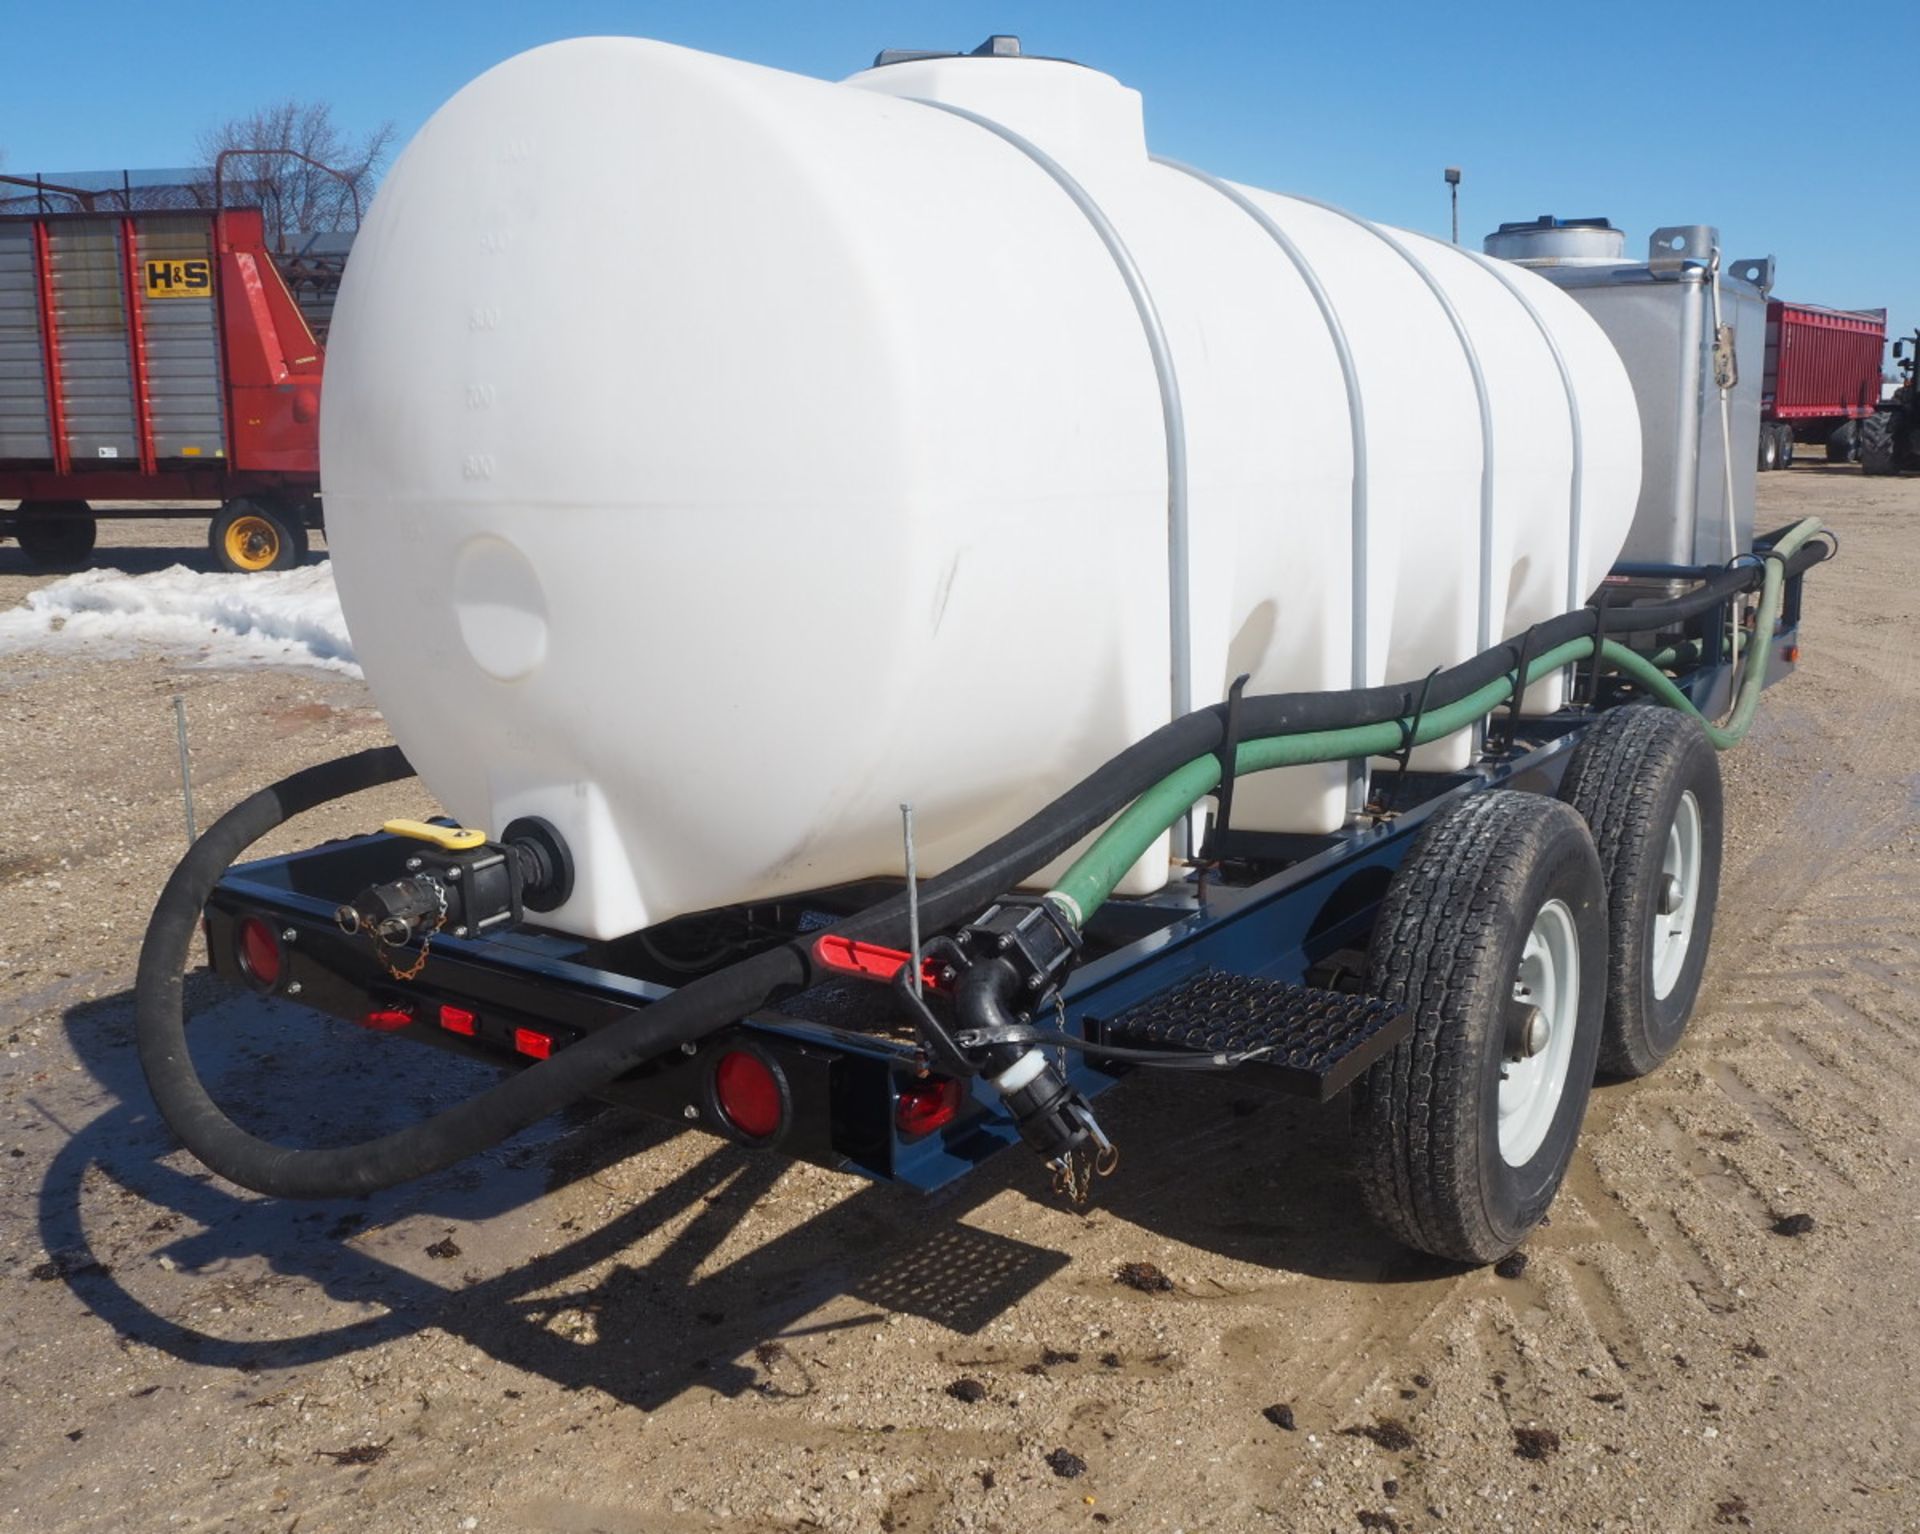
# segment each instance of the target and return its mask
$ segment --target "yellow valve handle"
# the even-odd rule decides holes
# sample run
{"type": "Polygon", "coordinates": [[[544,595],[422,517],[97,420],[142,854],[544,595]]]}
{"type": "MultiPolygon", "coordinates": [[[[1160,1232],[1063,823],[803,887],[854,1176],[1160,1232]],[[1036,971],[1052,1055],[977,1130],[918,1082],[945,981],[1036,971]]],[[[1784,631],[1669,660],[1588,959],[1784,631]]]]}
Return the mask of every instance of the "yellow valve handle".
{"type": "Polygon", "coordinates": [[[437,825],[412,819],[394,819],[385,822],[382,829],[389,834],[427,842],[449,851],[469,850],[485,843],[487,835],[481,830],[437,825]]]}

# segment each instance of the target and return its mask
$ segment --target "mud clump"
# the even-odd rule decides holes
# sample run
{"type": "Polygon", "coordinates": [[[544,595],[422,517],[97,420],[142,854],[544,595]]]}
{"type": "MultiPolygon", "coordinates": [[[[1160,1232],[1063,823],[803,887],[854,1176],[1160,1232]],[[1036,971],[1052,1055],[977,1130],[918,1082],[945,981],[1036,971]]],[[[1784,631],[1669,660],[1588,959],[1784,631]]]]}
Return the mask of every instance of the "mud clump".
{"type": "Polygon", "coordinates": [[[1085,1473],[1087,1466],[1083,1459],[1062,1446],[1050,1452],[1046,1457],[1046,1462],[1056,1476],[1067,1479],[1074,1479],[1085,1473]]]}
{"type": "Polygon", "coordinates": [[[77,1276],[97,1274],[104,1275],[112,1271],[109,1265],[102,1263],[84,1251],[61,1251],[53,1254],[50,1259],[34,1266],[29,1272],[30,1279],[45,1282],[55,1281],[77,1276]]]}
{"type": "Polygon", "coordinates": [[[1529,1259],[1523,1251],[1515,1251],[1502,1258],[1494,1264],[1494,1273],[1502,1279],[1519,1279],[1526,1271],[1529,1259]]]}
{"type": "Polygon", "coordinates": [[[1360,1509],[1356,1515],[1361,1529],[1387,1531],[1387,1534],[1397,1534],[1400,1526],[1396,1518],[1391,1513],[1360,1509]]]}
{"type": "Polygon", "coordinates": [[[315,1458],[329,1458],[337,1465],[371,1465],[385,1459],[390,1452],[388,1443],[366,1443],[339,1450],[315,1450],[315,1458]]]}
{"type": "Polygon", "coordinates": [[[1735,1495],[1716,1503],[1714,1520],[1716,1524],[1752,1527],[1752,1521],[1749,1506],[1743,1497],[1735,1495]]]}
{"type": "Polygon", "coordinates": [[[1171,1292],[1174,1287],[1172,1280],[1156,1265],[1149,1262],[1129,1262],[1121,1265],[1116,1274],[1116,1282],[1143,1293],[1158,1293],[1171,1292]]]}
{"type": "Polygon", "coordinates": [[[1048,1348],[1043,1351],[1040,1362],[1043,1367],[1052,1367],[1064,1364],[1079,1363],[1081,1355],[1078,1351],[1048,1348]]]}
{"type": "Polygon", "coordinates": [[[964,1377],[955,1380],[946,1386],[946,1394],[964,1404],[976,1404],[986,1398],[987,1390],[983,1383],[970,1377],[964,1377]]]}
{"type": "Polygon", "coordinates": [[[1366,1438],[1380,1448],[1389,1452],[1400,1452],[1413,1448],[1416,1440],[1406,1424],[1397,1418],[1383,1417],[1370,1424],[1353,1425],[1339,1430],[1341,1436],[1366,1438]]]}
{"type": "Polygon", "coordinates": [[[449,1236],[427,1246],[424,1250],[427,1256],[440,1260],[451,1260],[462,1255],[462,1248],[449,1236]]]}
{"type": "Polygon", "coordinates": [[[1277,1428],[1287,1431],[1294,1431],[1296,1427],[1295,1412],[1290,1404],[1272,1404],[1263,1409],[1261,1414],[1265,1420],[1277,1428]]]}
{"type": "Polygon", "coordinates": [[[1751,1359],[1762,1360],[1770,1356],[1769,1351],[1766,1347],[1755,1339],[1750,1338],[1744,1343],[1735,1345],[1733,1349],[1735,1353],[1751,1359]]]}
{"type": "Polygon", "coordinates": [[[1543,1461],[1560,1451],[1561,1439],[1557,1432],[1548,1428],[1518,1427],[1513,1429],[1515,1444],[1514,1452],[1519,1457],[1533,1461],[1543,1461]]]}
{"type": "Polygon", "coordinates": [[[1798,1237],[1811,1232],[1816,1228],[1816,1221],[1810,1213],[1798,1212],[1777,1218],[1771,1228],[1775,1234],[1785,1237],[1798,1237]]]}

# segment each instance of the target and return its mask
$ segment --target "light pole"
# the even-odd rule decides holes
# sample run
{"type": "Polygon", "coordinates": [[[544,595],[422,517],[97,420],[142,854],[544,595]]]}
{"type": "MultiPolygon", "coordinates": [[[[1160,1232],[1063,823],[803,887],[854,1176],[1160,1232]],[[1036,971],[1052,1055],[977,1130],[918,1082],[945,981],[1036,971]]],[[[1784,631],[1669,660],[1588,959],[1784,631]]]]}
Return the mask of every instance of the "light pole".
{"type": "Polygon", "coordinates": [[[1458,191],[1462,176],[1461,169],[1456,166],[1447,166],[1444,172],[1445,180],[1450,189],[1452,233],[1452,243],[1459,245],[1458,191]]]}

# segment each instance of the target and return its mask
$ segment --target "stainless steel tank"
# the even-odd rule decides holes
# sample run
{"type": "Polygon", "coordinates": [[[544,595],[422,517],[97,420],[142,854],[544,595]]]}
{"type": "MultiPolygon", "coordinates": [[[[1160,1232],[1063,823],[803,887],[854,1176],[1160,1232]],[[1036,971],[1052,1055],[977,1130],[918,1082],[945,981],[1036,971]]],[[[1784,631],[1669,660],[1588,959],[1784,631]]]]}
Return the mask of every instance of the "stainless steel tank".
{"type": "Polygon", "coordinates": [[[1600,325],[1625,362],[1641,418],[1642,476],[1636,514],[1621,557],[1624,561],[1684,565],[1721,562],[1751,547],[1754,528],[1754,482],[1772,259],[1724,261],[1717,229],[1706,225],[1672,226],[1653,231],[1645,261],[1625,259],[1625,234],[1602,219],[1560,220],[1547,216],[1527,224],[1504,224],[1484,241],[1485,252],[1529,268],[1568,294],[1600,325]],[[1731,379],[1723,418],[1719,381],[1722,371],[1731,379]],[[1716,356],[1716,302],[1726,349],[1716,356]]]}

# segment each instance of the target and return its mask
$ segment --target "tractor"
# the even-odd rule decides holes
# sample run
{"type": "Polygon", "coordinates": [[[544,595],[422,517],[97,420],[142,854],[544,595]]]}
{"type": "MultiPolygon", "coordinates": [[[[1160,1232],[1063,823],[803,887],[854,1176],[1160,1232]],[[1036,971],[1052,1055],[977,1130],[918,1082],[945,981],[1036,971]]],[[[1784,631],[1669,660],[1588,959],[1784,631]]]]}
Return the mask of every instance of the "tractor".
{"type": "Polygon", "coordinates": [[[1893,357],[1902,374],[1902,382],[1874,414],[1859,422],[1859,459],[1866,475],[1889,475],[1920,468],[1920,384],[1916,384],[1916,360],[1920,358],[1920,328],[1909,337],[1893,342],[1893,357]]]}

